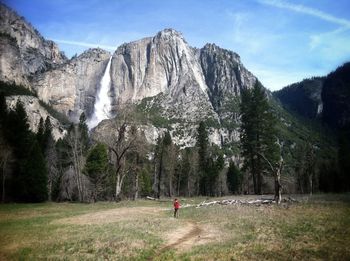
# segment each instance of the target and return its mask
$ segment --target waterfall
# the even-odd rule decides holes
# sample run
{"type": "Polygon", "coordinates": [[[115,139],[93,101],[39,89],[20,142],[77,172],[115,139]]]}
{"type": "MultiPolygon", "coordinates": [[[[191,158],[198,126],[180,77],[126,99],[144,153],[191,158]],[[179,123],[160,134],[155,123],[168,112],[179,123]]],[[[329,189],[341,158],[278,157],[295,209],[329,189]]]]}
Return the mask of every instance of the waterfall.
{"type": "Polygon", "coordinates": [[[88,126],[90,130],[91,129],[97,126],[99,122],[100,122],[105,119],[107,119],[111,117],[111,100],[108,94],[110,90],[111,79],[110,75],[110,71],[112,56],[111,56],[109,60],[103,76],[100,82],[100,87],[97,94],[96,99],[94,106],[94,110],[92,115],[88,122],[88,126]]]}

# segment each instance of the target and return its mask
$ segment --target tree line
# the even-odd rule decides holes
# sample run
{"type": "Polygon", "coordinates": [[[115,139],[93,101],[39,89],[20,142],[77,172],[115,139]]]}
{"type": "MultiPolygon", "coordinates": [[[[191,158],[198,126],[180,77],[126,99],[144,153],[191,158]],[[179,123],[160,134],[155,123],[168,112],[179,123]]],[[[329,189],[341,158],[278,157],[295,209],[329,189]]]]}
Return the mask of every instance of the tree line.
{"type": "MultiPolygon", "coordinates": [[[[268,95],[258,80],[253,89],[242,91],[240,107],[240,159],[227,157],[222,149],[209,141],[208,128],[204,121],[198,124],[195,146],[181,149],[173,142],[170,132],[165,131],[159,135],[155,145],[147,144],[144,132],[133,115],[133,107],[121,108],[116,118],[109,122],[108,131],[89,133],[84,112],[80,117],[79,122],[71,124],[65,136],[57,141],[53,139],[50,118],[40,120],[37,133],[30,132],[27,116],[23,105],[19,100],[14,109],[8,110],[4,96],[0,97],[1,113],[0,117],[1,173],[1,189],[2,201],[39,202],[47,200],[64,201],[94,202],[100,200],[120,200],[124,198],[136,199],[140,197],[152,196],[157,198],[179,196],[221,196],[231,194],[251,194],[274,193],[276,200],[280,201],[283,188],[282,179],[285,165],[284,145],[276,127],[277,117],[270,104],[268,95]],[[268,178],[272,179],[269,190],[266,187],[268,178]]],[[[312,144],[307,142],[302,146],[294,147],[294,169],[297,192],[310,193],[322,187],[333,172],[321,172],[330,169],[317,164],[317,148],[312,144]]]]}

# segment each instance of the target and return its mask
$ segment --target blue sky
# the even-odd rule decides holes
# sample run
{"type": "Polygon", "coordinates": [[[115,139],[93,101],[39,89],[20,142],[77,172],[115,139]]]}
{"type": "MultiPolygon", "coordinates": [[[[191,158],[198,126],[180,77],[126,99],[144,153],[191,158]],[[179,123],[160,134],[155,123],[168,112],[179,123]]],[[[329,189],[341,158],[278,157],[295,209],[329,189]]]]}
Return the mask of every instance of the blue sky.
{"type": "Polygon", "coordinates": [[[346,61],[350,61],[350,0],[344,0],[180,0],[176,1],[156,0],[62,0],[49,1],[44,0],[1,0],[22,15],[46,38],[55,40],[59,46],[69,57],[76,53],[79,54],[88,48],[98,46],[113,52],[120,44],[153,35],[165,28],[173,28],[183,33],[184,37],[191,46],[200,47],[209,42],[238,53],[243,63],[252,73],[256,75],[267,88],[275,90],[308,77],[325,75],[346,61]]]}

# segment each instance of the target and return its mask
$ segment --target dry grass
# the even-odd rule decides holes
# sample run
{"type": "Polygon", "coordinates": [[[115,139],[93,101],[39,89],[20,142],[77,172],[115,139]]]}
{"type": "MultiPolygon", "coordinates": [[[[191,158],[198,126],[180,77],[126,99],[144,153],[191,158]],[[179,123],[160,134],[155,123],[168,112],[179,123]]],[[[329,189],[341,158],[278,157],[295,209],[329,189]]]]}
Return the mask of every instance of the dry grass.
{"type": "MultiPolygon", "coordinates": [[[[350,260],[350,214],[349,195],[342,196],[322,195],[299,204],[276,206],[215,206],[203,208],[186,208],[181,210],[179,219],[174,219],[170,210],[171,202],[138,201],[134,202],[86,204],[18,204],[0,205],[0,260],[148,260],[152,259],[157,260],[350,260]],[[189,231],[194,231],[192,236],[184,237],[189,231]],[[182,237],[185,242],[181,242],[182,237]]],[[[185,200],[191,204],[204,200],[203,198],[185,200]]]]}

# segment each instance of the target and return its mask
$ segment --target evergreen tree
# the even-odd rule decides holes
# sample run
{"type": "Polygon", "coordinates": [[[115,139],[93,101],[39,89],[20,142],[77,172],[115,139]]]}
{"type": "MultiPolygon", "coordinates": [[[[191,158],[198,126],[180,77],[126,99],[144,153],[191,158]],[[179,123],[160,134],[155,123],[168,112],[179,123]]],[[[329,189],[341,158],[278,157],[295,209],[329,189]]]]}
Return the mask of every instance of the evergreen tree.
{"type": "Polygon", "coordinates": [[[102,191],[103,189],[101,185],[103,185],[108,172],[108,158],[107,149],[106,145],[99,143],[98,143],[89,152],[86,160],[85,171],[84,171],[87,175],[94,186],[94,190],[93,197],[95,202],[97,200],[99,195],[99,191],[102,191]]]}
{"type": "Polygon", "coordinates": [[[25,172],[22,176],[20,180],[21,186],[23,190],[22,190],[18,196],[21,201],[30,202],[41,202],[47,200],[48,196],[47,185],[47,173],[46,164],[45,160],[43,156],[39,145],[35,139],[33,139],[33,143],[30,152],[30,157],[27,158],[25,164],[25,172]]]}
{"type": "Polygon", "coordinates": [[[28,120],[27,115],[22,102],[18,99],[14,110],[11,110],[8,115],[7,126],[6,137],[9,142],[15,150],[15,154],[16,158],[20,161],[28,155],[28,149],[30,148],[30,144],[31,132],[29,128],[28,120]]]}
{"type": "Polygon", "coordinates": [[[59,177],[60,175],[59,170],[58,155],[56,147],[56,143],[53,137],[52,132],[52,127],[51,123],[50,118],[48,115],[45,120],[43,136],[42,137],[42,147],[47,167],[48,175],[48,192],[49,200],[52,200],[52,196],[54,188],[56,183],[59,182],[59,177]]]}
{"type": "Polygon", "coordinates": [[[152,185],[151,178],[149,173],[146,169],[142,169],[140,177],[140,195],[143,197],[149,196],[151,194],[152,190],[152,185]]]}
{"type": "Polygon", "coordinates": [[[78,128],[80,135],[80,140],[82,148],[85,152],[85,154],[88,150],[89,145],[89,141],[88,126],[87,126],[85,113],[83,112],[80,116],[79,121],[78,128]]]}
{"type": "Polygon", "coordinates": [[[208,172],[209,168],[208,163],[208,150],[209,144],[208,139],[208,135],[205,123],[201,121],[197,130],[198,133],[197,138],[197,143],[196,145],[198,149],[199,167],[200,178],[199,181],[199,190],[200,194],[205,195],[209,193],[207,185],[208,183],[208,172]]]}
{"type": "Polygon", "coordinates": [[[343,127],[339,130],[338,139],[338,162],[340,174],[340,181],[337,185],[339,191],[350,191],[350,122],[349,124],[343,127]]]}
{"type": "Polygon", "coordinates": [[[230,161],[229,167],[227,173],[227,179],[228,187],[231,193],[239,193],[240,191],[241,186],[243,177],[242,174],[233,161],[230,161]]]}
{"type": "Polygon", "coordinates": [[[253,179],[254,191],[257,195],[262,193],[263,174],[271,172],[267,162],[267,160],[274,166],[278,160],[278,149],[275,125],[275,118],[270,107],[264,90],[261,84],[257,81],[252,90],[246,90],[242,93],[241,112],[241,119],[242,123],[241,128],[241,153],[244,159],[244,164],[243,169],[251,172],[253,179]]]}
{"type": "Polygon", "coordinates": [[[158,137],[157,144],[155,150],[155,155],[157,170],[157,180],[154,182],[157,184],[156,193],[158,199],[162,193],[166,194],[171,197],[174,193],[173,189],[174,175],[175,172],[177,152],[175,146],[172,141],[170,133],[166,131],[163,137],[158,137]]]}
{"type": "Polygon", "coordinates": [[[53,138],[52,131],[52,126],[51,121],[49,116],[47,116],[45,120],[44,126],[44,130],[43,134],[42,143],[44,149],[43,151],[47,150],[48,147],[51,140],[52,142],[53,138]]]}
{"type": "Polygon", "coordinates": [[[16,159],[16,162],[12,180],[12,197],[18,201],[31,202],[40,202],[47,199],[47,173],[45,161],[42,152],[35,135],[30,131],[26,112],[22,103],[18,100],[16,104],[15,110],[11,111],[8,115],[6,138],[14,149],[14,155],[16,159]]]}
{"type": "Polygon", "coordinates": [[[45,145],[43,140],[44,130],[45,132],[44,121],[42,117],[41,117],[39,122],[37,134],[36,133],[37,140],[40,146],[42,151],[45,151],[45,145]]]}
{"type": "Polygon", "coordinates": [[[178,181],[178,187],[179,195],[181,191],[183,193],[181,194],[188,196],[188,197],[199,194],[198,187],[199,183],[198,164],[198,154],[196,149],[194,148],[185,148],[185,149],[182,153],[181,169],[179,174],[178,181]]]}
{"type": "Polygon", "coordinates": [[[2,92],[1,94],[0,92],[0,129],[3,129],[5,127],[8,114],[8,112],[6,103],[6,99],[2,92]]]}

